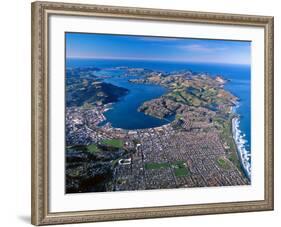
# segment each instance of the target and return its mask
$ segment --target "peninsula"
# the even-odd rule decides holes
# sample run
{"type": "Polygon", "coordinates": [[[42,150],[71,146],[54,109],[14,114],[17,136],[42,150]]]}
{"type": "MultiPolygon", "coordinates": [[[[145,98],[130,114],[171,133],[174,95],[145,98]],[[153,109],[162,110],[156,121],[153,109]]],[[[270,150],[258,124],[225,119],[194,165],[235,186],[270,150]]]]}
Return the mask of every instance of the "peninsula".
{"type": "Polygon", "coordinates": [[[232,120],[238,116],[231,110],[237,104],[238,98],[223,88],[228,81],[221,76],[212,77],[206,74],[198,74],[187,70],[167,73],[141,68],[133,68],[120,66],[101,73],[102,69],[95,68],[67,69],[66,78],[66,120],[65,124],[66,132],[66,193],[159,189],[222,186],[247,185],[250,181],[243,171],[235,142],[232,133],[232,120]],[[130,90],[123,87],[121,81],[118,85],[110,83],[111,78],[115,80],[121,79],[132,84],[158,85],[165,88],[166,92],[160,96],[143,102],[136,110],[153,118],[166,120],[166,123],[158,127],[131,129],[113,128],[110,122],[103,124],[106,120],[105,113],[124,97],[130,94],[130,90]]]}

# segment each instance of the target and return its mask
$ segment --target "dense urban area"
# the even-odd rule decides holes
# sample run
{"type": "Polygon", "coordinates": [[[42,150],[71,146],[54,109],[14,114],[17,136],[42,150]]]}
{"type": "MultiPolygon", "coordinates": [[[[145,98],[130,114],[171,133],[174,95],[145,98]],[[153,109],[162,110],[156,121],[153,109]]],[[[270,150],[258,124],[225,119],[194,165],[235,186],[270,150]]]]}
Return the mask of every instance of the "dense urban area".
{"type": "Polygon", "coordinates": [[[232,109],[237,104],[237,98],[223,88],[227,81],[221,76],[212,77],[206,74],[198,74],[187,70],[167,73],[141,68],[117,67],[110,70],[118,70],[123,72],[122,77],[126,77],[130,83],[141,84],[153,84],[165,87],[168,91],[160,97],[145,102],[139,106],[138,111],[155,118],[162,119],[167,119],[167,124],[157,127],[138,129],[127,129],[115,128],[108,122],[104,124],[106,118],[104,114],[121,98],[127,95],[130,90],[105,82],[104,79],[113,75],[100,74],[101,69],[93,67],[73,68],[66,70],[66,111],[65,115],[66,145],[66,193],[161,189],[218,186],[246,185],[250,183],[241,166],[235,142],[232,133],[232,121],[236,116],[232,109]]]}

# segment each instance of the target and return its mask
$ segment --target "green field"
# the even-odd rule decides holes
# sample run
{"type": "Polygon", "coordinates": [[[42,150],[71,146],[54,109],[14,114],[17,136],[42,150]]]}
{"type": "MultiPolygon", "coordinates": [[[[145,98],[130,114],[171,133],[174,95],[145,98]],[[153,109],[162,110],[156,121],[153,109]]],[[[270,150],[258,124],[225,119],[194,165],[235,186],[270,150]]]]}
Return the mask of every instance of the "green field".
{"type": "Polygon", "coordinates": [[[100,151],[100,150],[96,144],[89,144],[91,145],[87,145],[87,151],[91,153],[95,153],[100,151]]]}
{"type": "Polygon", "coordinates": [[[124,144],[122,140],[118,139],[110,139],[106,140],[103,140],[101,143],[101,144],[109,146],[116,148],[123,148],[124,144]]]}
{"type": "Polygon", "coordinates": [[[190,173],[188,169],[185,165],[183,161],[177,161],[179,162],[170,163],[145,163],[145,169],[150,170],[165,168],[172,168],[176,177],[179,177],[188,176],[190,173]]]}
{"type": "Polygon", "coordinates": [[[174,169],[175,176],[178,177],[188,176],[189,174],[189,173],[188,169],[184,166],[179,166],[179,167],[174,169]]]}
{"type": "Polygon", "coordinates": [[[219,158],[218,160],[217,158],[217,163],[220,168],[225,169],[227,170],[231,168],[231,167],[227,160],[223,159],[224,158],[219,158]]]}
{"type": "Polygon", "coordinates": [[[145,169],[152,170],[150,169],[154,169],[169,168],[170,166],[170,164],[168,163],[145,163],[145,169]]]}
{"type": "MultiPolygon", "coordinates": [[[[94,154],[102,151],[106,149],[102,148],[103,147],[97,144],[90,144],[88,145],[78,145],[70,146],[66,147],[66,151],[71,151],[75,150],[77,151],[88,152],[94,154]]],[[[104,140],[100,143],[103,145],[107,145],[106,146],[114,148],[119,148],[117,149],[123,148],[124,145],[122,140],[116,139],[110,139],[108,140],[104,140]]]]}
{"type": "Polygon", "coordinates": [[[222,126],[221,133],[220,132],[222,140],[223,141],[230,147],[230,151],[227,155],[228,160],[229,160],[241,171],[242,171],[239,159],[237,154],[237,150],[235,142],[232,136],[232,118],[230,117],[231,118],[223,122],[224,123],[220,125],[222,126]]]}
{"type": "Polygon", "coordinates": [[[174,169],[175,176],[178,177],[188,176],[190,173],[188,169],[183,161],[179,161],[174,163],[170,166],[174,169]]]}

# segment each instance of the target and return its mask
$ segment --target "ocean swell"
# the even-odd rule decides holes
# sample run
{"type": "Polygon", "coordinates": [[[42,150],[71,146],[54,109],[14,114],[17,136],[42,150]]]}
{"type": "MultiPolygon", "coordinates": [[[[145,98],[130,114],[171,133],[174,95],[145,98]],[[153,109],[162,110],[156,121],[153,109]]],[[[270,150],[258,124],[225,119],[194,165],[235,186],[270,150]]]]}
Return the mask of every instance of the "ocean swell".
{"type": "Polygon", "coordinates": [[[251,179],[251,152],[246,149],[245,145],[247,142],[247,140],[245,138],[245,134],[239,129],[240,123],[239,117],[234,117],[232,120],[232,131],[233,137],[235,141],[238,151],[240,161],[242,165],[244,171],[248,178],[251,179]]]}

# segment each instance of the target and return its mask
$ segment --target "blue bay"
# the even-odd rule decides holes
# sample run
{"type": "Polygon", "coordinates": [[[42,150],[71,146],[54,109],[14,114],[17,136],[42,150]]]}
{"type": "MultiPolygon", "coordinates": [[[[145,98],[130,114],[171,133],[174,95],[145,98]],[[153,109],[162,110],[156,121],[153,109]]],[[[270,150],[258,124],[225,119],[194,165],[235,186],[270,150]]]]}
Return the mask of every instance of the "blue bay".
{"type": "MultiPolygon", "coordinates": [[[[212,76],[220,75],[229,80],[229,82],[225,85],[225,89],[229,91],[239,98],[239,105],[236,110],[236,112],[240,117],[240,123],[239,127],[243,134],[245,134],[244,139],[246,140],[245,147],[250,152],[251,140],[251,70],[249,65],[213,64],[195,63],[170,62],[127,60],[111,60],[89,59],[67,59],[66,63],[66,67],[70,68],[75,67],[97,67],[103,69],[121,66],[132,67],[138,67],[167,72],[183,70],[190,70],[196,73],[206,73],[212,76]]],[[[113,104],[112,109],[105,113],[107,121],[111,123],[113,127],[128,129],[156,127],[167,123],[167,120],[162,120],[151,117],[137,111],[137,108],[145,101],[159,97],[165,93],[166,89],[160,86],[155,85],[133,84],[128,82],[128,78],[120,77],[117,72],[116,77],[106,78],[105,81],[121,87],[127,88],[129,91],[128,95],[121,98],[117,103],[113,104]]]]}

